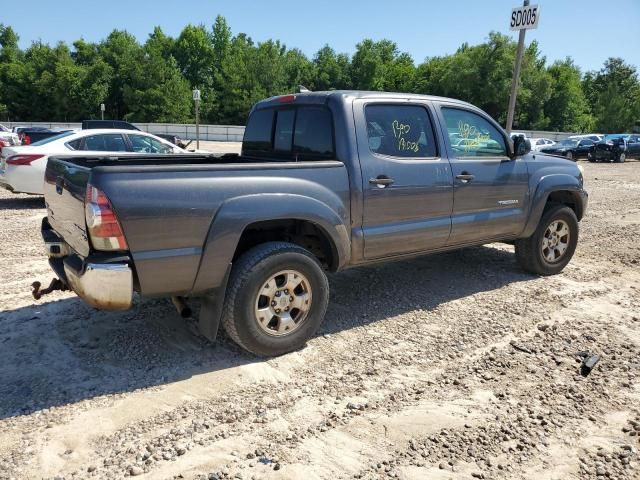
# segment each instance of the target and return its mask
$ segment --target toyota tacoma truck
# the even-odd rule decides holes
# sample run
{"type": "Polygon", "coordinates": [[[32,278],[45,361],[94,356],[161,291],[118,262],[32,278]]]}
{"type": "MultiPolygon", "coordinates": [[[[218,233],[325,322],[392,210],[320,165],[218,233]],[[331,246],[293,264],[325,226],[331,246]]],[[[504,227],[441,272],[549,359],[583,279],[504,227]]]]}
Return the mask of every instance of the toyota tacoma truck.
{"type": "Polygon", "coordinates": [[[328,273],[353,267],[501,241],[514,243],[516,259],[526,271],[542,276],[560,273],[573,256],[578,240],[578,226],[588,203],[581,170],[573,161],[532,152],[526,138],[511,140],[499,124],[475,106],[454,99],[397,93],[331,91],[279,96],[260,101],[250,111],[240,155],[204,156],[200,155],[51,157],[44,176],[47,213],[41,227],[52,267],[64,286],[98,309],[129,309],[134,297],[171,297],[177,306],[186,307],[185,299],[201,299],[198,322],[201,333],[213,342],[221,325],[242,348],[261,356],[279,355],[302,347],[322,323],[329,299],[328,273]]]}

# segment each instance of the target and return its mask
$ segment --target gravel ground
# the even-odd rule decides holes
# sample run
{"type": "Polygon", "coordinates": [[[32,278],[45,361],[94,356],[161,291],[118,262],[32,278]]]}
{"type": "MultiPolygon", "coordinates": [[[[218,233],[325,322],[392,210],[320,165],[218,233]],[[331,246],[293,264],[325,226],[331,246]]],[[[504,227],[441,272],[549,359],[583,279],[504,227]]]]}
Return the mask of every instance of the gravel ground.
{"type": "Polygon", "coordinates": [[[30,282],[51,279],[38,231],[44,211],[42,199],[0,192],[0,478],[116,479],[131,476],[158,479],[329,479],[352,478],[448,479],[452,478],[611,479],[640,478],[638,451],[640,434],[640,185],[640,162],[585,165],[590,202],[576,255],[563,274],[542,279],[526,274],[517,267],[511,246],[499,244],[345,272],[331,277],[331,303],[323,329],[304,350],[266,361],[245,353],[224,337],[211,346],[179,318],[168,300],[143,300],[129,313],[99,312],[88,307],[70,293],[57,292],[37,302],[30,297],[30,282]],[[581,376],[579,351],[597,354],[602,359],[588,376],[581,376]]]}

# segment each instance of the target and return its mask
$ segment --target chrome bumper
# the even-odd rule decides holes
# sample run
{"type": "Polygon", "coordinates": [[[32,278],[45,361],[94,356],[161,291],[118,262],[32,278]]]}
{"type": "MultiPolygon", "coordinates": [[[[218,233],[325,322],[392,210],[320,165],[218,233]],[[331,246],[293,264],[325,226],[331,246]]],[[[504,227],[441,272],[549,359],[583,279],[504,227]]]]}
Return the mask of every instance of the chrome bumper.
{"type": "Polygon", "coordinates": [[[131,268],[126,264],[111,263],[107,264],[86,263],[83,272],[77,272],[66,263],[64,263],[64,270],[68,286],[87,303],[99,309],[116,310],[125,310],[131,307],[133,294],[133,274],[131,268]]]}

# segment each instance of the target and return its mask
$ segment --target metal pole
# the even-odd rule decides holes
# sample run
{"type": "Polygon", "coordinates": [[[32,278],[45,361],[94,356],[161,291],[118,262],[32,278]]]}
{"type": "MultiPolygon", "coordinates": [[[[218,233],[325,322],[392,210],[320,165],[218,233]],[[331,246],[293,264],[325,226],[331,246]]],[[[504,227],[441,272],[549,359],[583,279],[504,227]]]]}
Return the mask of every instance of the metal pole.
{"type": "MultiPolygon", "coordinates": [[[[509,102],[506,128],[507,134],[510,135],[512,129],[517,93],[518,81],[520,73],[522,57],[524,48],[525,34],[526,30],[522,28],[519,32],[519,39],[517,49],[514,69],[509,102]]],[[[523,6],[529,6],[529,0],[524,0],[523,6]]]]}
{"type": "Polygon", "coordinates": [[[200,141],[199,134],[199,105],[200,101],[196,99],[195,103],[196,123],[196,148],[200,150],[200,146],[199,141],[200,141]]]}
{"type": "Polygon", "coordinates": [[[104,111],[101,111],[101,120],[104,120],[104,111]]]}

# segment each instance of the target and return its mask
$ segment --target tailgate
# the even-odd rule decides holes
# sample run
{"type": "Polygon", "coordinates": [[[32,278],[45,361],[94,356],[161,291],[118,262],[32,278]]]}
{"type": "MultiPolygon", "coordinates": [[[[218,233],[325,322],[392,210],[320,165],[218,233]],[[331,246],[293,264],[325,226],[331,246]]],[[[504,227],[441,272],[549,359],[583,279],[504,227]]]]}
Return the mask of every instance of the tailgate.
{"type": "Polygon", "coordinates": [[[86,187],[90,173],[90,168],[79,166],[68,161],[50,158],[47,164],[45,176],[44,191],[47,214],[51,227],[79,254],[86,257],[90,251],[90,247],[87,235],[85,216],[85,201],[86,187]]]}

